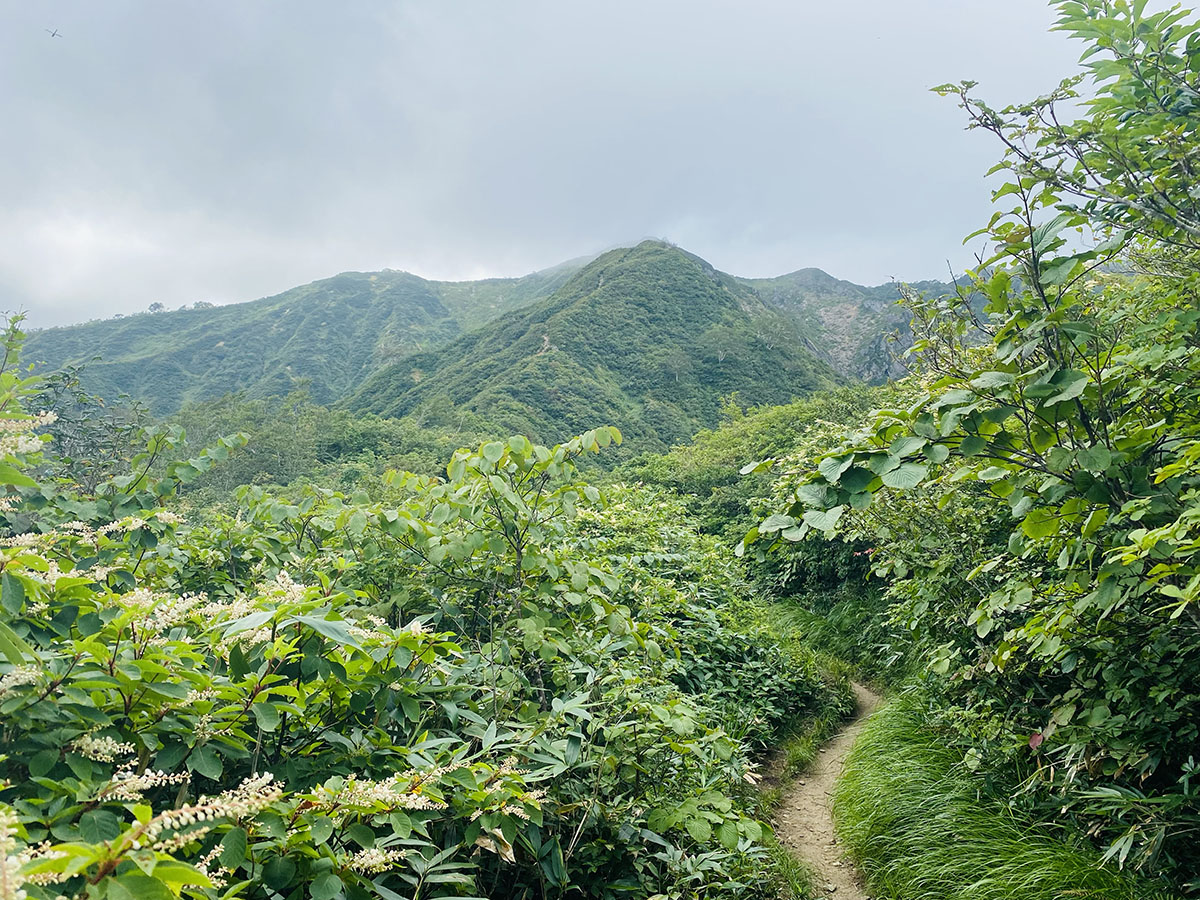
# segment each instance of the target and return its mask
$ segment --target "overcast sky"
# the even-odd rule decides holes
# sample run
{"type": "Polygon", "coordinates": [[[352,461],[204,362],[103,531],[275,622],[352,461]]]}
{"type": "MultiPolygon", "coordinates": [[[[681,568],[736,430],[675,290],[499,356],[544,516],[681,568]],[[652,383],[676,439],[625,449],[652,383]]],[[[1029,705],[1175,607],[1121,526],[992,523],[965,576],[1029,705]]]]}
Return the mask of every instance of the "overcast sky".
{"type": "Polygon", "coordinates": [[[1073,71],[1080,48],[1049,29],[1054,11],[1040,0],[427,0],[416,2],[283,0],[164,2],[107,0],[0,0],[0,309],[25,309],[36,327],[167,305],[254,299],[345,270],[405,269],[427,277],[457,279],[520,274],[646,236],[665,237],[735,275],[773,275],[812,265],[859,284],[941,276],[970,262],[960,238],[987,220],[989,191],[981,176],[999,152],[986,134],[964,132],[961,110],[927,91],[932,84],[972,77],[996,103],[1033,97],[1073,71]]]}

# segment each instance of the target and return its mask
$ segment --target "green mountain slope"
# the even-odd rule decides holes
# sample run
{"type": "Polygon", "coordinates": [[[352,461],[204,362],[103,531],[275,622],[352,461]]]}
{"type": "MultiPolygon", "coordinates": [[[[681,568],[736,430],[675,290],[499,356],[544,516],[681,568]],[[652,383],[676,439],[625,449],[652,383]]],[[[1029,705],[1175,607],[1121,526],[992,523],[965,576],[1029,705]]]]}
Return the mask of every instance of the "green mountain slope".
{"type": "MultiPolygon", "coordinates": [[[[773,278],[739,280],[755,290],[766,304],[788,317],[811,342],[815,353],[842,375],[876,384],[906,373],[897,357],[911,342],[908,312],[898,305],[900,290],[896,283],[867,287],[836,279],[819,269],[808,268],[773,278]]],[[[953,285],[935,281],[910,283],[914,290],[938,295],[954,290],[953,285]]]]}
{"type": "Polygon", "coordinates": [[[85,364],[84,383],[88,389],[108,399],[123,393],[147,403],[156,414],[168,414],[187,404],[242,390],[250,397],[278,396],[306,383],[314,400],[329,404],[352,393],[369,373],[400,357],[444,344],[466,330],[554,292],[581,264],[570,263],[521,278],[459,283],[429,281],[404,272],[345,273],[253,302],[132,316],[31,332],[25,355],[46,373],[73,364],[85,364]]]}
{"type": "Polygon", "coordinates": [[[743,404],[778,403],[839,381],[839,375],[809,352],[805,337],[785,315],[765,304],[757,292],[692,255],[663,243],[647,241],[633,248],[610,251],[582,269],[550,297],[435,351],[409,356],[372,375],[348,403],[354,410],[448,422],[465,412],[477,413],[503,430],[526,433],[550,442],[603,422],[618,424],[639,450],[669,446],[716,422],[722,398],[735,393],[743,404]]]}
{"type": "MultiPolygon", "coordinates": [[[[576,259],[524,277],[458,282],[431,281],[403,272],[345,273],[253,302],[131,316],[32,332],[25,352],[42,373],[82,363],[84,387],[110,400],[124,393],[147,404],[157,415],[169,415],[188,404],[240,392],[251,398],[279,397],[305,385],[314,401],[328,405],[345,400],[391,364],[417,354],[403,392],[391,373],[365,391],[361,402],[373,408],[398,409],[425,403],[435,390],[414,381],[433,369],[447,379],[445,359],[422,356],[463,339],[451,355],[456,360],[478,345],[480,355],[505,351],[534,324],[517,313],[553,295],[583,270],[589,259],[576,259]],[[495,320],[504,326],[498,333],[464,337],[495,320]]],[[[674,317],[674,331],[638,305],[623,307],[609,282],[604,297],[607,308],[594,321],[578,311],[553,318],[554,329],[531,337],[558,379],[551,387],[541,369],[510,376],[544,399],[524,403],[507,421],[524,421],[529,409],[567,410],[563,397],[578,390],[576,410],[611,409],[648,397],[638,415],[664,421],[650,430],[667,434],[682,421],[708,422],[694,398],[660,386],[646,395],[652,372],[669,372],[678,385],[703,374],[706,389],[743,391],[743,402],[771,391],[772,373],[747,371],[748,361],[806,350],[846,378],[876,382],[904,373],[894,357],[909,341],[906,313],[895,304],[900,292],[894,284],[868,288],[834,278],[817,269],[803,269],[777,278],[745,279],[709,274],[677,280],[684,270],[646,277],[673,281],[661,314],[674,317]],[[619,362],[612,381],[602,372],[589,335],[578,341],[561,336],[572,327],[612,332],[606,345],[638,363],[619,362]],[[717,281],[742,315],[728,321],[715,313],[711,291],[717,281]],[[536,343],[549,334],[553,347],[536,343]]],[[[459,387],[441,393],[478,409],[504,409],[511,399],[470,384],[474,369],[459,387]]],[[[649,246],[665,252],[666,245],[651,242],[604,255],[608,267],[618,258],[633,266],[649,246]]],[[[941,293],[949,286],[928,281],[914,286],[941,293]]],[[[704,272],[714,273],[707,263],[688,256],[704,272]]],[[[633,285],[633,295],[646,295],[647,285],[633,285]]]]}

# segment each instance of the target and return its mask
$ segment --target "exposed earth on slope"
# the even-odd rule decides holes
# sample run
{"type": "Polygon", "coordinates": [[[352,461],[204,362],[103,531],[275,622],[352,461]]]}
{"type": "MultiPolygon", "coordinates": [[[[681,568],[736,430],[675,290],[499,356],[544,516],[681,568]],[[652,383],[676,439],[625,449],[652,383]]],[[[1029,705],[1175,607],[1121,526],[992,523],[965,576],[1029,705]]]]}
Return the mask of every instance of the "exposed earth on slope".
{"type": "Polygon", "coordinates": [[[818,896],[831,896],[838,900],[867,900],[869,895],[855,866],[844,855],[834,829],[832,809],[832,794],[843,763],[868,716],[879,704],[881,698],[863,685],[853,683],[856,700],[855,715],[822,750],[803,775],[786,791],[776,816],[778,837],[785,846],[814,870],[814,887],[818,896]]]}

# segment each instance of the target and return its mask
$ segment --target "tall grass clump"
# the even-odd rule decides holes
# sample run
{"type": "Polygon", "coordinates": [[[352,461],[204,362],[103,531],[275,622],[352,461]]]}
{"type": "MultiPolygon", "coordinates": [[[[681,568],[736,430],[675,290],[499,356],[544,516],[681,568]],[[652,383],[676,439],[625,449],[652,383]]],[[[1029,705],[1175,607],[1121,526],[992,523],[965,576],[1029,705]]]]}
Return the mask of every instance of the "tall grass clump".
{"type": "Polygon", "coordinates": [[[848,758],[834,798],[839,836],[865,873],[875,896],[904,900],[983,900],[1088,898],[1092,900],[1162,900],[1174,896],[1157,883],[1101,864],[1096,850],[1057,831],[1051,835],[1031,822],[1018,820],[1006,806],[982,794],[980,782],[963,762],[963,757],[924,716],[918,696],[899,697],[871,718],[848,758]]]}

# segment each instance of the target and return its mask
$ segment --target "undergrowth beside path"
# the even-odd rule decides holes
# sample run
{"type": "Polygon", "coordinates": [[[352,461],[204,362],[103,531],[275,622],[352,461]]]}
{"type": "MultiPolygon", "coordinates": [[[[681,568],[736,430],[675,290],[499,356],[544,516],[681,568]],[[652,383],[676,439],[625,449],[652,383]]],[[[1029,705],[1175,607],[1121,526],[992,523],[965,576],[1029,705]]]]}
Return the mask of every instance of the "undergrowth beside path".
{"type": "Polygon", "coordinates": [[[866,876],[875,896],[903,900],[1009,900],[1060,900],[1067,897],[1094,900],[1165,900],[1175,896],[1155,883],[1099,864],[1099,856],[1093,849],[1038,830],[1034,823],[1018,821],[1005,807],[979,797],[978,782],[962,762],[962,754],[947,744],[922,716],[919,701],[911,696],[894,699],[868,722],[847,760],[833,798],[839,836],[866,876]]]}

